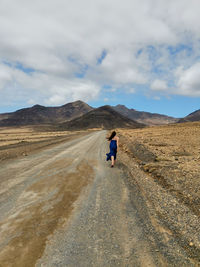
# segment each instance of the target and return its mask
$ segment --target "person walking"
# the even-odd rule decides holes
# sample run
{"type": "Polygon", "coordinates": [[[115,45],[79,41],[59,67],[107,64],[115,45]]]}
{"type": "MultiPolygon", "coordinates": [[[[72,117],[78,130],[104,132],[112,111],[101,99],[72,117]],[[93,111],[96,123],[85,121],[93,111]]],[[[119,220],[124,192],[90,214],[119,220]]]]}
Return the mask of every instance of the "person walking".
{"type": "Polygon", "coordinates": [[[108,139],[109,142],[110,140],[110,152],[106,154],[107,156],[107,161],[110,160],[111,160],[111,168],[115,166],[114,165],[116,160],[117,151],[119,144],[119,137],[117,136],[115,131],[113,131],[108,139]]]}

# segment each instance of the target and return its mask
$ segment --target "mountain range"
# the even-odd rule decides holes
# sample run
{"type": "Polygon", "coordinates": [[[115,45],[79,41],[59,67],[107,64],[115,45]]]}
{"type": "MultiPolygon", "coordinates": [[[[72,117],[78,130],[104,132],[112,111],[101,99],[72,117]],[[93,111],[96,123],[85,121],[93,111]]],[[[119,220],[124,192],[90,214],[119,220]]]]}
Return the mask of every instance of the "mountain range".
{"type": "Polygon", "coordinates": [[[126,117],[122,115],[116,111],[111,107],[107,105],[108,106],[103,106],[93,110],[73,120],[60,124],[60,128],[75,130],[81,129],[98,128],[108,129],[119,128],[141,128],[145,126],[146,125],[137,122],[126,117]]]}
{"type": "Polygon", "coordinates": [[[98,108],[94,108],[80,100],[57,107],[47,107],[39,105],[35,105],[29,108],[22,109],[9,113],[0,114],[0,126],[15,126],[38,125],[56,125],[60,129],[72,129],[76,130],[80,129],[97,128],[101,127],[107,129],[120,127],[121,128],[133,128],[144,127],[144,125],[159,125],[178,122],[196,121],[200,121],[200,109],[183,118],[179,118],[179,119],[160,114],[141,111],[138,111],[134,109],[128,109],[125,105],[109,106],[103,106],[98,108]]]}
{"type": "Polygon", "coordinates": [[[47,107],[39,105],[34,105],[33,107],[21,109],[11,113],[0,114],[0,126],[19,126],[28,125],[49,124],[54,124],[61,123],[65,121],[71,120],[80,116],[94,109],[87,104],[81,101],[74,101],[76,102],[69,103],[59,107],[47,107]]]}
{"type": "Polygon", "coordinates": [[[128,119],[134,120],[140,123],[142,123],[148,125],[158,125],[172,123],[176,122],[177,120],[176,118],[170,117],[168,116],[155,113],[146,112],[142,111],[138,111],[134,109],[128,109],[126,106],[122,105],[118,105],[111,108],[115,109],[118,112],[124,116],[130,118],[128,119]]]}

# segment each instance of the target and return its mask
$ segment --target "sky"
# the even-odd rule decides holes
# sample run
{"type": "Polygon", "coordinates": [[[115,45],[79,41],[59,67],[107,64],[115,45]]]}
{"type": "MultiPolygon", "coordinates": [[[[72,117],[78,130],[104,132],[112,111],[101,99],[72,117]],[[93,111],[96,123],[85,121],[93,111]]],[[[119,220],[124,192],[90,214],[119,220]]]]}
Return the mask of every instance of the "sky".
{"type": "Polygon", "coordinates": [[[200,108],[200,18],[199,14],[200,6],[199,0],[108,0],[42,0],[1,0],[0,7],[0,113],[11,112],[24,107],[28,107],[38,104],[48,106],[59,106],[77,100],[85,101],[93,107],[122,104],[130,108],[169,115],[176,117],[182,117],[200,108]]]}

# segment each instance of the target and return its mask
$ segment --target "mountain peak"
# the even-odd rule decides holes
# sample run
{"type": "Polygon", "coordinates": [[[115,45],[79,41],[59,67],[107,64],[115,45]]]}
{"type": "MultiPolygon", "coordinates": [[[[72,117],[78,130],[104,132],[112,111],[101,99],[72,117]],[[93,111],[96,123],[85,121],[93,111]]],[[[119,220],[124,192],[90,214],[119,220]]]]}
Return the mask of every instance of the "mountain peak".
{"type": "Polygon", "coordinates": [[[76,130],[94,128],[112,129],[117,128],[140,128],[144,127],[144,124],[139,123],[132,120],[126,117],[125,117],[113,109],[110,105],[105,105],[98,108],[92,110],[80,117],[76,118],[75,119],[64,123],[59,126],[61,129],[72,130],[76,130]]]}
{"type": "Polygon", "coordinates": [[[86,103],[80,100],[78,100],[76,101],[64,104],[62,107],[69,106],[75,106],[73,107],[81,106],[90,107],[92,110],[92,107],[91,107],[86,103]]]}
{"type": "Polygon", "coordinates": [[[117,105],[116,106],[116,107],[120,107],[127,108],[125,105],[119,104],[117,105]]]}
{"type": "Polygon", "coordinates": [[[10,126],[33,125],[42,124],[61,123],[65,121],[68,121],[77,117],[81,116],[86,113],[93,109],[93,108],[81,101],[79,100],[62,106],[56,107],[47,107],[37,104],[31,107],[18,110],[15,112],[9,114],[9,116],[3,115],[5,116],[0,118],[0,126],[10,126]]]}
{"type": "MultiPolygon", "coordinates": [[[[119,104],[113,107],[117,109],[120,110],[130,110],[124,105],[119,104]]],[[[134,109],[129,109],[134,111],[136,110],[134,109]]]]}
{"type": "MultiPolygon", "coordinates": [[[[46,107],[38,104],[35,105],[28,109],[32,110],[37,111],[38,111],[46,109],[46,107]]],[[[24,108],[24,110],[25,110],[25,109],[24,108]]]]}
{"type": "Polygon", "coordinates": [[[39,108],[44,107],[44,106],[37,104],[36,104],[31,107],[33,108],[39,108]]]}
{"type": "Polygon", "coordinates": [[[77,100],[71,103],[78,104],[86,104],[86,103],[80,100],[77,100]]]}

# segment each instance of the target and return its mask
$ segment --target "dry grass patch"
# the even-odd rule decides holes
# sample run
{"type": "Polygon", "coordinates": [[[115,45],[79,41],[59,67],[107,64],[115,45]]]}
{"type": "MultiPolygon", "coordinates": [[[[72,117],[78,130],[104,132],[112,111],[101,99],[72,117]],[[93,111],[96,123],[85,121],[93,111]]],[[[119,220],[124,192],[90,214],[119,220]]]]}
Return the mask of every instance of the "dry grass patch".
{"type": "Polygon", "coordinates": [[[80,136],[83,136],[94,130],[82,131],[59,131],[51,130],[45,131],[43,127],[40,129],[38,125],[37,127],[14,127],[0,128],[0,161],[6,160],[8,159],[27,156],[27,155],[51,145],[54,145],[64,141],[71,140],[80,136]]]}
{"type": "Polygon", "coordinates": [[[18,144],[22,142],[35,142],[39,141],[48,140],[57,137],[62,137],[70,134],[70,132],[68,131],[50,132],[52,131],[43,132],[35,131],[34,128],[28,127],[21,127],[17,128],[0,128],[0,147],[3,146],[7,146],[13,144],[18,144]]]}
{"type": "Polygon", "coordinates": [[[195,122],[193,123],[187,123],[161,126],[151,127],[143,129],[127,130],[118,129],[121,136],[121,148],[128,154],[130,159],[134,156],[144,171],[148,172],[154,179],[164,187],[169,190],[182,202],[191,208],[195,214],[200,215],[200,122],[195,122]]]}

